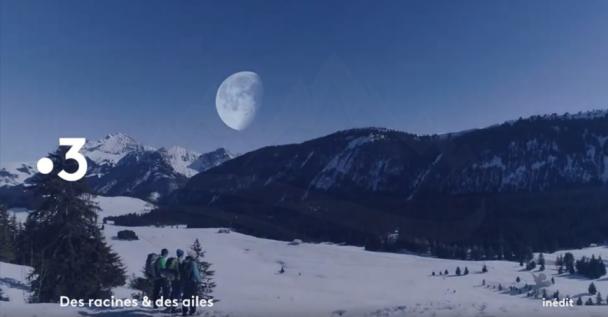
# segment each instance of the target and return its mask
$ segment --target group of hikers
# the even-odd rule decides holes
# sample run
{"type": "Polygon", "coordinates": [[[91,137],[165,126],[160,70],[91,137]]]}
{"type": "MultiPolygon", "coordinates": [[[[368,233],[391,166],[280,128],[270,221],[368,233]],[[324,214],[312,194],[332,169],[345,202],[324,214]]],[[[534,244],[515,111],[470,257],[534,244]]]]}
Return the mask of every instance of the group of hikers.
{"type": "MultiPolygon", "coordinates": [[[[200,269],[196,259],[196,255],[194,251],[189,251],[184,260],[184,251],[177,248],[175,257],[169,257],[169,251],[166,249],[162,249],[160,255],[155,253],[149,254],[146,260],[145,273],[146,277],[153,282],[152,297],[153,307],[158,309],[156,301],[162,296],[163,300],[169,299],[174,300],[178,300],[190,298],[198,294],[198,290],[202,280],[200,269]]],[[[182,315],[185,316],[189,314],[192,315],[196,312],[196,306],[192,305],[189,307],[182,305],[182,315]]],[[[173,313],[177,311],[177,307],[169,307],[168,311],[173,313]]]]}

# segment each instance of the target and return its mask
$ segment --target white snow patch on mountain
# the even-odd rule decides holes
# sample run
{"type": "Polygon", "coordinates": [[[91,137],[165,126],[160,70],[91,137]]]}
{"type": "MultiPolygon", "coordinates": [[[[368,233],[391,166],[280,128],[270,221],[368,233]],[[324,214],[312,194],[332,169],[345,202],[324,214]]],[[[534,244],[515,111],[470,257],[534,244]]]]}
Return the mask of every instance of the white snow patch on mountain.
{"type": "Polygon", "coordinates": [[[34,163],[30,162],[11,162],[9,163],[3,163],[0,167],[0,187],[7,186],[15,186],[21,184],[28,178],[34,175],[37,171],[35,170],[34,163]]]}
{"type": "Polygon", "coordinates": [[[373,133],[367,136],[358,137],[351,140],[339,154],[332,158],[315,178],[311,182],[310,187],[314,188],[327,190],[333,186],[338,178],[350,172],[357,154],[360,149],[363,145],[383,139],[385,136],[379,133],[373,133]]]}
{"type": "Polygon", "coordinates": [[[113,134],[109,134],[105,137],[101,139],[87,143],[83,149],[86,157],[99,165],[109,164],[109,165],[113,166],[128,153],[135,151],[140,151],[145,149],[150,150],[154,149],[150,147],[145,147],[129,136],[122,133],[115,133],[113,134]]]}
{"type": "Polygon", "coordinates": [[[159,150],[163,156],[176,172],[181,174],[187,177],[191,177],[198,173],[198,171],[189,167],[198,159],[201,154],[197,152],[191,151],[179,146],[173,146],[168,148],[162,148],[159,150]]]}

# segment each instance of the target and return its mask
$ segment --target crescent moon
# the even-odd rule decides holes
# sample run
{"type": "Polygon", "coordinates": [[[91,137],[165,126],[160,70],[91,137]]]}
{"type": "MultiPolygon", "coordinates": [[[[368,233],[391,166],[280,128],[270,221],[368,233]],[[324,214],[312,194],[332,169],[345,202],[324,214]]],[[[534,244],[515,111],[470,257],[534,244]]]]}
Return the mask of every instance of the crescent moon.
{"type": "Polygon", "coordinates": [[[246,129],[254,120],[257,112],[261,106],[263,94],[263,85],[260,76],[254,72],[248,71],[242,71],[231,75],[222,82],[217,91],[216,98],[216,108],[219,116],[224,123],[229,127],[235,130],[240,131],[246,129]]]}

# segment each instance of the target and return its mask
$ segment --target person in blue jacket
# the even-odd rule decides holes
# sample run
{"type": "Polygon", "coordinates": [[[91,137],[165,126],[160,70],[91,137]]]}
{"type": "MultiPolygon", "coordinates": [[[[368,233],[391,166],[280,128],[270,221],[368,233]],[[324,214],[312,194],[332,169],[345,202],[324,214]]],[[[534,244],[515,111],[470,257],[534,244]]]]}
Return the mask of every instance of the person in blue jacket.
{"type": "MultiPolygon", "coordinates": [[[[185,299],[191,298],[197,295],[202,279],[199,265],[196,259],[196,255],[193,251],[189,251],[184,261],[182,262],[180,272],[182,279],[182,286],[183,294],[182,298],[185,299]]],[[[182,306],[182,316],[193,315],[196,311],[196,305],[192,305],[189,307],[182,306]]]]}

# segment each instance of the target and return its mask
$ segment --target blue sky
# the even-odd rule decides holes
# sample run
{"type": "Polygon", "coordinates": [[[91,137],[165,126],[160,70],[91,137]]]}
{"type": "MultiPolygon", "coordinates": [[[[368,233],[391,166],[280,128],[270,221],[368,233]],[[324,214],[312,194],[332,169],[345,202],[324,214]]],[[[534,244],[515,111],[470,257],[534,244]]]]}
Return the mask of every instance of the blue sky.
{"type": "Polygon", "coordinates": [[[608,97],[608,1],[261,1],[46,1],[0,0],[0,161],[35,160],[56,146],[58,137],[79,136],[95,139],[112,132],[125,132],[145,144],[157,146],[180,145],[203,152],[223,146],[237,153],[273,144],[297,142],[351,127],[381,126],[417,133],[440,133],[480,127],[531,114],[571,112],[607,107],[608,97]],[[245,131],[235,132],[221,123],[214,106],[215,93],[222,80],[236,71],[256,71],[264,81],[264,103],[254,123],[245,131]]]}

